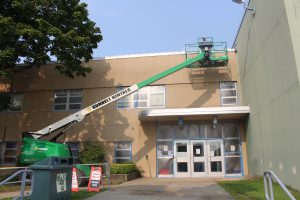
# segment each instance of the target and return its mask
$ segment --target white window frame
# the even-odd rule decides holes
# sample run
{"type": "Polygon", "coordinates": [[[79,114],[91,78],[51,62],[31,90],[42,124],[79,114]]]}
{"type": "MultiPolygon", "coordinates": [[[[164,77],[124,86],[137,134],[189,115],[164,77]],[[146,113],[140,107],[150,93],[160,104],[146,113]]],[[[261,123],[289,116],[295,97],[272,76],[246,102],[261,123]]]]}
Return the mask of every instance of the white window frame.
{"type": "Polygon", "coordinates": [[[0,152],[0,163],[1,165],[10,164],[16,164],[17,162],[17,149],[18,143],[14,141],[10,141],[8,142],[0,142],[0,147],[1,145],[0,152]],[[7,150],[11,150],[15,151],[15,156],[11,156],[11,155],[9,156],[5,155],[5,154],[7,150]],[[5,158],[15,158],[15,162],[4,162],[5,158]],[[7,148],[7,143],[13,143],[15,144],[15,148],[7,148]]]}
{"type": "Polygon", "coordinates": [[[80,110],[82,106],[83,98],[83,89],[69,89],[67,90],[56,90],[54,94],[54,101],[53,110],[56,111],[73,111],[80,110]],[[59,97],[56,96],[58,95],[56,94],[60,92],[65,92],[66,94],[65,96],[61,96],[61,97],[65,97],[66,99],[66,103],[55,103],[55,99],[59,97]],[[70,98],[72,97],[81,97],[81,102],[79,103],[70,103],[70,98]],[[81,93],[81,95],[73,96],[71,96],[71,91],[80,91],[81,93]],[[56,109],[55,106],[57,105],[64,105],[67,107],[64,109],[56,109]],[[70,109],[70,105],[79,105],[81,106],[77,109],[70,109]]]}
{"type": "Polygon", "coordinates": [[[238,105],[238,97],[237,82],[233,81],[229,81],[225,82],[220,82],[220,91],[221,105],[223,106],[227,106],[238,105]],[[237,96],[224,96],[221,94],[225,91],[235,91],[236,95],[237,96]],[[223,88],[223,84],[225,83],[232,83],[234,84],[234,88],[223,88]],[[224,99],[235,99],[235,103],[229,103],[231,104],[225,103],[224,104],[224,99]]]}
{"type": "Polygon", "coordinates": [[[132,142],[130,141],[117,141],[119,142],[115,142],[115,156],[114,163],[117,163],[117,160],[127,160],[124,162],[128,161],[132,161],[132,142]],[[128,157],[117,157],[117,151],[128,151],[130,152],[130,156],[128,157]],[[118,149],[118,143],[125,143],[123,142],[129,143],[129,148],[127,149],[118,149]]]}
{"type": "MultiPolygon", "coordinates": [[[[166,101],[165,86],[147,86],[137,91],[132,94],[117,101],[117,109],[122,109],[141,108],[165,108],[166,101]],[[163,105],[161,106],[151,106],[151,95],[155,95],[153,94],[163,94],[163,105]],[[134,100],[135,95],[143,95],[143,94],[147,95],[147,99],[141,99],[143,100],[135,99],[134,100]],[[156,88],[154,87],[159,87],[163,88],[162,91],[151,91],[151,88],[156,88]],[[129,103],[129,107],[121,107],[118,105],[123,103],[129,103]],[[137,106],[138,102],[146,102],[147,105],[145,106],[137,106]]],[[[118,91],[124,89],[124,87],[121,87],[116,90],[118,91]]]]}

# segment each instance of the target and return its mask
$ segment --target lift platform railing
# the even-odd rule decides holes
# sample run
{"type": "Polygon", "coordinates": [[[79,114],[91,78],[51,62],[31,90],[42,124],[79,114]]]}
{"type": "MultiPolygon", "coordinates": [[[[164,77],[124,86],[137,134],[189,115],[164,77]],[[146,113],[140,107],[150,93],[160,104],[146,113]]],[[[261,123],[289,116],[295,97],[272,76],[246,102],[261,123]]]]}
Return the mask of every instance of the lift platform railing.
{"type": "Polygon", "coordinates": [[[274,200],[273,182],[273,179],[278,183],[281,188],[287,195],[291,200],[296,200],[296,199],[290,192],[282,182],[276,175],[273,171],[269,170],[264,172],[264,180],[265,198],[268,200],[274,200]]]}
{"type": "Polygon", "coordinates": [[[191,68],[212,67],[220,67],[227,66],[228,60],[228,56],[227,43],[225,42],[214,42],[212,37],[200,37],[202,38],[198,38],[197,43],[187,44],[185,46],[185,56],[186,60],[195,56],[201,52],[206,52],[207,58],[197,63],[192,64],[187,68],[191,68]]]}

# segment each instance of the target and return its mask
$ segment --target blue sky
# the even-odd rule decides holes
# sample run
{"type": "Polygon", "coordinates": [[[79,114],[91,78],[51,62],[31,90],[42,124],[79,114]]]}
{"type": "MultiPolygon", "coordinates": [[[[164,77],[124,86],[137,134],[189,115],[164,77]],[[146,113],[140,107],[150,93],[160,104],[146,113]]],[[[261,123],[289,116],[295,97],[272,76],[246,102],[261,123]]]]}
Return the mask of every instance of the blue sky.
{"type": "Polygon", "coordinates": [[[185,43],[192,43],[196,42],[198,37],[207,36],[213,36],[215,41],[222,41],[227,42],[229,47],[231,47],[238,29],[244,11],[243,6],[234,3],[230,0],[153,0],[149,1],[141,0],[81,0],[87,3],[90,17],[102,31],[103,40],[94,51],[94,57],[98,57],[118,55],[146,53],[151,53],[177,51],[184,50],[185,43]]]}

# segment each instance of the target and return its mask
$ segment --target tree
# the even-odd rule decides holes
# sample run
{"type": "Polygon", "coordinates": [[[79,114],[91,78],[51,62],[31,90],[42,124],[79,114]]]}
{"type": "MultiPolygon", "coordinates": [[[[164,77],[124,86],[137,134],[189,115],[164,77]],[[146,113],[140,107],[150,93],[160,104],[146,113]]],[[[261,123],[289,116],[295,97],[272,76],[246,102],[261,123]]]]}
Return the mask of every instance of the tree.
{"type": "Polygon", "coordinates": [[[93,49],[97,47],[102,38],[101,32],[99,28],[95,26],[95,23],[88,18],[87,4],[79,2],[81,0],[0,0],[0,78],[8,78],[19,72],[35,67],[40,67],[41,65],[51,61],[51,57],[56,57],[58,61],[56,67],[57,70],[66,76],[72,78],[76,76],[84,76],[91,71],[91,68],[82,66],[81,61],[89,61],[92,57],[93,49]]]}

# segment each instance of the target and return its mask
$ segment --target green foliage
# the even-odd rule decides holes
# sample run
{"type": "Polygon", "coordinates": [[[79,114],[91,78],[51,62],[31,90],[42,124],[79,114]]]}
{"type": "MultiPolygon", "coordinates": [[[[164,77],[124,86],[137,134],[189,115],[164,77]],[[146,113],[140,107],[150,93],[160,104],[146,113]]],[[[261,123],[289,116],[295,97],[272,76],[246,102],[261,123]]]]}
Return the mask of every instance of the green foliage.
{"type": "Polygon", "coordinates": [[[82,152],[81,150],[79,154],[79,159],[82,163],[87,164],[97,163],[101,163],[105,162],[106,153],[105,152],[104,148],[98,143],[86,142],[83,146],[82,152]]]}
{"type": "Polygon", "coordinates": [[[12,96],[11,95],[10,93],[0,92],[0,111],[4,111],[8,109],[10,105],[12,96]]]}
{"type": "Polygon", "coordinates": [[[112,164],[110,168],[110,173],[113,174],[129,174],[134,172],[138,173],[140,172],[136,165],[132,163],[128,163],[130,164],[112,164]]]}
{"type": "Polygon", "coordinates": [[[81,0],[5,0],[0,2],[0,77],[9,77],[18,72],[29,69],[35,66],[39,66],[48,62],[51,56],[56,57],[61,64],[57,64],[56,69],[68,77],[73,78],[79,75],[84,76],[91,71],[91,68],[81,66],[81,60],[88,61],[92,58],[93,49],[97,47],[102,38],[101,32],[99,28],[95,26],[95,23],[88,18],[87,4],[79,2],[81,0]],[[21,62],[25,65],[15,65],[21,62]]]}

